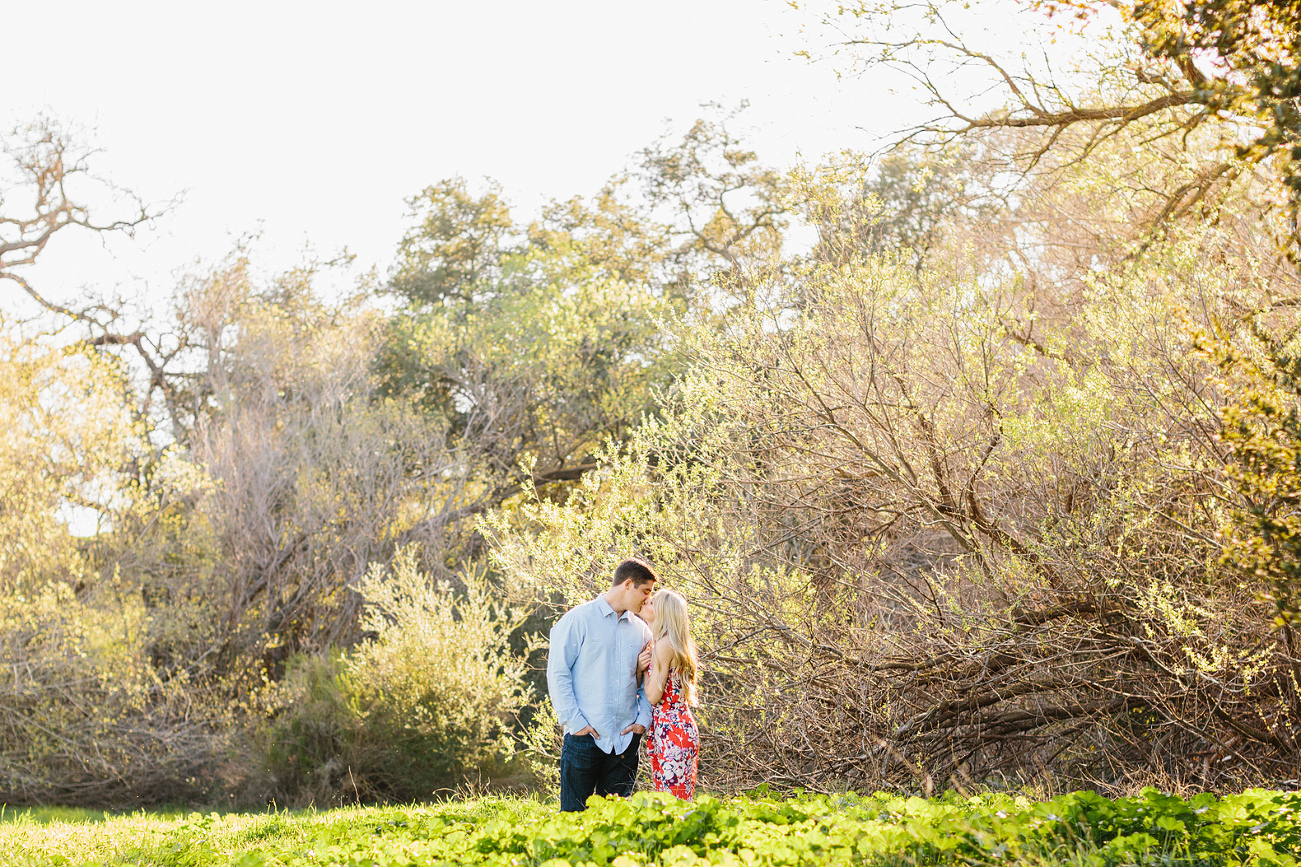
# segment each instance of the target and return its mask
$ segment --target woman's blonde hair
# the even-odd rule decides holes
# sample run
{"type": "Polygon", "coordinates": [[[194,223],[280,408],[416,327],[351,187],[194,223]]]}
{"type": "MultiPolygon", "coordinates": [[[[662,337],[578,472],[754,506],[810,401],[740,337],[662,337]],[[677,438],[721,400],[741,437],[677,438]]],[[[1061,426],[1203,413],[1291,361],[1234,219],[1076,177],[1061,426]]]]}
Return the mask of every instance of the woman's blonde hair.
{"type": "Polygon", "coordinates": [[[696,647],[690,633],[690,623],[686,600],[680,593],[664,588],[655,594],[655,621],[654,634],[657,655],[667,649],[667,663],[670,669],[678,670],[682,682],[683,698],[690,704],[695,704],[696,698],[695,683],[699,666],[696,647]]]}

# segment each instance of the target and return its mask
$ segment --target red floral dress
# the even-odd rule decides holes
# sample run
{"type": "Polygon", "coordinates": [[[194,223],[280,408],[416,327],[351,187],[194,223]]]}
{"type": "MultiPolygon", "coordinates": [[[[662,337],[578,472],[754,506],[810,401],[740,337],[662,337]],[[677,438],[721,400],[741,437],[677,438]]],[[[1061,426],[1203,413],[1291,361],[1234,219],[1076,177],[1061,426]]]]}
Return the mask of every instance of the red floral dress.
{"type": "Polygon", "coordinates": [[[696,783],[699,746],[699,730],[690,709],[682,695],[677,671],[671,669],[667,678],[662,699],[652,710],[652,721],[647,737],[647,751],[649,755],[652,779],[655,791],[668,791],[682,799],[690,799],[693,795],[696,783]]]}

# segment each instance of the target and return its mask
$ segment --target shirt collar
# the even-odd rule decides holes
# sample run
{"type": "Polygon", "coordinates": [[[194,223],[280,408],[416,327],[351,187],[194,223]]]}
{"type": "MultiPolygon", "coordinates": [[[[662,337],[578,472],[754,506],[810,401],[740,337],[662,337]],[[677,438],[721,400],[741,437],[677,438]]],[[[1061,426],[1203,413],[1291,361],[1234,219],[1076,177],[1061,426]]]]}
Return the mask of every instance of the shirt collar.
{"type": "MultiPolygon", "coordinates": [[[[612,607],[605,598],[603,594],[597,594],[596,601],[598,609],[603,616],[608,616],[616,613],[612,607]]],[[[630,617],[631,611],[625,611],[618,615],[618,619],[624,619],[630,617]]]]}

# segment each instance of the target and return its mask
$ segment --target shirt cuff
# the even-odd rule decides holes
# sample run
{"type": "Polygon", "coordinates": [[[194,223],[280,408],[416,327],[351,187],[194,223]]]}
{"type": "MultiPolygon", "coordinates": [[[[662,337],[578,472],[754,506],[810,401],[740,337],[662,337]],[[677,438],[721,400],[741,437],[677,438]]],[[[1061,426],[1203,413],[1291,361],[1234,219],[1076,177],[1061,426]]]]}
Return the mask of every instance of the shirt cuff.
{"type": "Polygon", "coordinates": [[[586,719],[580,711],[576,710],[574,714],[569,721],[565,723],[565,730],[567,734],[572,734],[582,730],[583,728],[590,727],[590,723],[586,719]]]}

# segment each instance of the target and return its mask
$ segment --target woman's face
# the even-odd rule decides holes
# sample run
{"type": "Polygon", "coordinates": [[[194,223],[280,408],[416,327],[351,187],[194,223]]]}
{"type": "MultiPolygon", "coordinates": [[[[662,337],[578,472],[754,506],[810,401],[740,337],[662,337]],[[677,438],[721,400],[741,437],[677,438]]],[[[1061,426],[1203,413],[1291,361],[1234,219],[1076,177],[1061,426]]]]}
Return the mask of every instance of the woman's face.
{"type": "Polygon", "coordinates": [[[655,605],[657,594],[652,594],[643,605],[639,614],[642,620],[653,627],[656,619],[655,605]]]}

